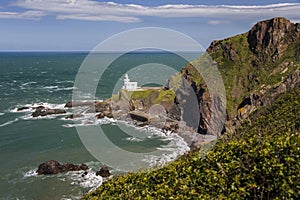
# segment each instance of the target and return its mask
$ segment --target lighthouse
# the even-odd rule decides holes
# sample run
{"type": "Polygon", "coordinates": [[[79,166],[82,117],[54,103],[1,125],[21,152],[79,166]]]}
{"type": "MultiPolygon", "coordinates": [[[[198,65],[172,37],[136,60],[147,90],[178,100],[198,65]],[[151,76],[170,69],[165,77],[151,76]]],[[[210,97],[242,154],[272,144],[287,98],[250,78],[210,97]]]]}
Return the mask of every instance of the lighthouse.
{"type": "Polygon", "coordinates": [[[130,82],[130,80],[128,74],[125,74],[124,79],[124,83],[122,89],[128,90],[129,91],[133,91],[137,89],[138,89],[138,83],[136,82],[130,82]]]}

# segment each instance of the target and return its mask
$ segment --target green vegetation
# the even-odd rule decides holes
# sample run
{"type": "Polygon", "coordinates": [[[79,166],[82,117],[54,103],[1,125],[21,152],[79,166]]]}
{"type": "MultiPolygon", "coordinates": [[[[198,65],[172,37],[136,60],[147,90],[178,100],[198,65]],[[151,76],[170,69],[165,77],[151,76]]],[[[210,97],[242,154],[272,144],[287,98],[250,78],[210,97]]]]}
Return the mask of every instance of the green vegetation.
{"type": "Polygon", "coordinates": [[[134,101],[135,100],[141,100],[148,103],[147,104],[147,105],[160,104],[165,104],[163,103],[171,104],[174,102],[175,94],[173,90],[155,89],[144,89],[146,90],[129,91],[125,91],[129,99],[134,101]]]}
{"type": "Polygon", "coordinates": [[[83,197],[83,199],[194,199],[300,199],[300,157],[299,153],[300,149],[300,89],[298,85],[293,91],[278,98],[272,106],[262,108],[251,115],[248,121],[243,124],[234,134],[229,135],[225,134],[207,154],[202,153],[206,148],[195,151],[181,157],[177,160],[159,169],[152,169],[146,172],[132,173],[122,176],[114,178],[106,182],[99,188],[95,191],[83,197]]]}

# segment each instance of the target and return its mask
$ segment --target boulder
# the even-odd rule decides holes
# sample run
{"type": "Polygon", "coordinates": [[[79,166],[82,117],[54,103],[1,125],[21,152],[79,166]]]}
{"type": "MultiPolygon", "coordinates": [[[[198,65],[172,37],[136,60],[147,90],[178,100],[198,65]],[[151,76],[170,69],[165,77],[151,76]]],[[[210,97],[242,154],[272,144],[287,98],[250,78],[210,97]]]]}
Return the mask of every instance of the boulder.
{"type": "Polygon", "coordinates": [[[38,170],[36,171],[39,175],[43,174],[44,175],[50,175],[65,172],[69,171],[73,171],[88,170],[88,166],[84,164],[79,165],[75,165],[70,163],[62,164],[57,161],[53,160],[49,160],[39,165],[38,170]]]}
{"type": "Polygon", "coordinates": [[[96,173],[97,176],[108,177],[111,175],[109,170],[107,166],[102,166],[104,167],[100,167],[102,168],[98,171],[96,173]]]}

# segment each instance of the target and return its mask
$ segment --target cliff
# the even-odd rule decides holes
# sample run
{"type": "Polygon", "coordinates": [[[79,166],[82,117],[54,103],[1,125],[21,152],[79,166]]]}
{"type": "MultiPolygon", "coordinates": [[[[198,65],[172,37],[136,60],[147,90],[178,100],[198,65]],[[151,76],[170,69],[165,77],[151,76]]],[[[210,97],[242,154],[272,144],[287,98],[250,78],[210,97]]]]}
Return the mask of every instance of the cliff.
{"type": "MultiPolygon", "coordinates": [[[[228,116],[226,126],[223,131],[232,131],[246,118],[259,107],[271,104],[280,94],[287,92],[294,88],[300,81],[299,73],[300,63],[300,24],[294,24],[284,18],[275,18],[259,22],[252,27],[250,31],[223,40],[213,41],[206,51],[217,65],[222,77],[225,86],[227,103],[226,107],[228,116]]],[[[201,58],[184,67],[181,73],[190,83],[193,87],[199,99],[199,109],[200,121],[198,131],[205,134],[211,125],[209,119],[212,115],[216,115],[219,113],[212,113],[209,108],[211,100],[211,95],[209,95],[208,89],[201,76],[193,67],[201,62],[201,58]]]]}
{"type": "MultiPolygon", "coordinates": [[[[100,199],[112,198],[119,199],[132,199],[136,198],[149,199],[270,199],[299,199],[300,167],[299,147],[300,141],[300,59],[299,55],[300,49],[299,24],[294,24],[283,18],[276,18],[257,23],[249,32],[223,40],[212,42],[207,52],[219,67],[226,88],[228,120],[223,134],[211,151],[207,152],[211,144],[206,144],[199,149],[192,151],[164,167],[134,174],[132,173],[115,178],[106,182],[95,191],[83,197],[83,199],[100,199]]],[[[207,129],[212,125],[209,118],[219,115],[210,109],[211,102],[219,98],[217,94],[209,94],[207,86],[200,74],[195,70],[195,66],[201,64],[204,56],[184,67],[180,74],[170,79],[166,87],[177,85],[175,104],[180,108],[188,104],[190,96],[195,93],[199,103],[190,115],[200,116],[200,122],[197,126],[199,132],[206,133],[207,129]],[[193,91],[186,90],[191,87],[193,91]]]]}

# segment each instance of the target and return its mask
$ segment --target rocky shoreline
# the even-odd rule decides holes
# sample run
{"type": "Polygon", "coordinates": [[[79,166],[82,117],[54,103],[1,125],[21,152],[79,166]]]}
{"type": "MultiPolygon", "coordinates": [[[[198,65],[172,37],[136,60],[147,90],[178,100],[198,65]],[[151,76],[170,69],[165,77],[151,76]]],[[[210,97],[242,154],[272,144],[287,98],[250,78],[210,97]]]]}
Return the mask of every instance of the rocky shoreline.
{"type": "MultiPolygon", "coordinates": [[[[189,127],[185,121],[181,120],[181,114],[180,107],[172,101],[168,105],[147,103],[141,101],[147,101],[147,99],[129,99],[129,97],[124,97],[124,91],[120,91],[118,95],[119,97],[116,101],[112,98],[101,101],[68,101],[63,108],[59,109],[47,107],[46,106],[24,107],[17,108],[17,111],[32,110],[31,117],[42,117],[50,115],[65,115],[71,111],[73,113],[65,116],[65,119],[75,120],[78,118],[82,117],[86,114],[94,114],[94,119],[112,118],[116,120],[129,122],[141,127],[146,126],[154,127],[161,130],[167,136],[174,133],[178,134],[187,143],[191,150],[197,148],[203,143],[217,139],[217,136],[200,134],[196,132],[195,128],[189,127]]],[[[161,92],[157,88],[154,92],[161,92]]]]}

